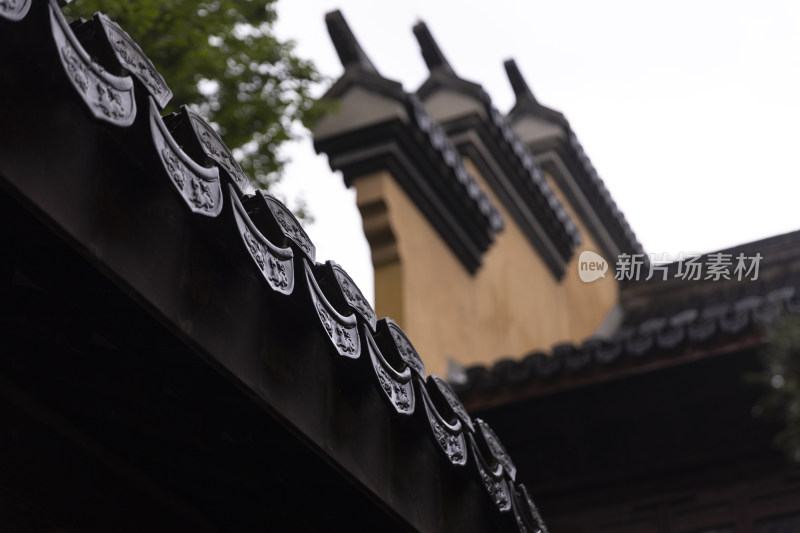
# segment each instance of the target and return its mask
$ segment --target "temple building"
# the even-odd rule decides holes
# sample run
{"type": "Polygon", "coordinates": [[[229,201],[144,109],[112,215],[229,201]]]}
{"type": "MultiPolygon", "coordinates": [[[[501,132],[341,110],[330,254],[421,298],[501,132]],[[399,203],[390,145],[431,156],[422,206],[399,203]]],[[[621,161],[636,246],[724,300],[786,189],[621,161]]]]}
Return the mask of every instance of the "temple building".
{"type": "Polygon", "coordinates": [[[619,301],[619,287],[612,275],[588,286],[579,280],[577,262],[582,250],[600,251],[607,257],[643,251],[562,116],[556,125],[542,119],[541,110],[512,63],[507,64],[521,98],[509,118],[498,111],[481,85],[459,78],[422,22],[414,28],[431,75],[415,94],[406,93],[400,84],[381,77],[338,12],[328,15],[328,27],[346,71],[325,96],[337,99],[339,112],[323,120],[314,130],[315,147],[328,155],[332,169],[341,170],[346,183],[355,187],[365,233],[371,247],[375,278],[376,312],[394,317],[414,338],[433,373],[446,374],[448,358],[463,364],[478,363],[497,353],[520,353],[566,340],[586,338],[598,329],[619,301]],[[425,159],[442,153],[449,167],[439,169],[425,159]],[[436,327],[431,327],[431,314],[438,314],[436,327]]]}
{"type": "Polygon", "coordinates": [[[777,532],[800,531],[800,475],[771,443],[780,426],[755,417],[763,389],[751,382],[763,370],[760,358],[770,329],[800,310],[800,231],[668,264],[651,262],[610,195],[563,114],[539,103],[513,60],[504,63],[517,102],[507,114],[498,111],[480,84],[460,77],[423,21],[412,28],[430,75],[414,93],[381,76],[338,11],[327,15],[328,29],[345,71],[325,95],[338,101],[337,111],[314,128],[315,146],[354,189],[375,271],[375,303],[378,314],[391,314],[413,339],[429,371],[447,376],[470,413],[492,423],[533,491],[552,532],[686,533],[777,532]],[[431,161],[442,153],[446,166],[431,161]]]}

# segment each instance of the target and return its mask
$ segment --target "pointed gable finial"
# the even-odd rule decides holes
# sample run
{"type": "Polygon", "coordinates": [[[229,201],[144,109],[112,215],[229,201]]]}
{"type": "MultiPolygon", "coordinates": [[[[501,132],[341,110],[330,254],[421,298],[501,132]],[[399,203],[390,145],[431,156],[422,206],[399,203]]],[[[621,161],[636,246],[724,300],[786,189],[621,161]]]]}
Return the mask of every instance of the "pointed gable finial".
{"type": "Polygon", "coordinates": [[[531,90],[521,73],[518,67],[513,59],[509,59],[504,62],[504,66],[509,80],[518,102],[526,102],[537,104],[538,103],[531,90]]]}
{"type": "Polygon", "coordinates": [[[329,34],[334,45],[341,62],[345,69],[353,67],[358,68],[373,73],[378,74],[377,70],[362,48],[346,21],[340,10],[336,10],[330,12],[325,15],[325,19],[329,34]]]}
{"type": "Polygon", "coordinates": [[[424,22],[420,21],[413,28],[413,32],[420,46],[423,57],[430,71],[438,70],[450,75],[457,76],[436,42],[427,26],[424,22]]]}

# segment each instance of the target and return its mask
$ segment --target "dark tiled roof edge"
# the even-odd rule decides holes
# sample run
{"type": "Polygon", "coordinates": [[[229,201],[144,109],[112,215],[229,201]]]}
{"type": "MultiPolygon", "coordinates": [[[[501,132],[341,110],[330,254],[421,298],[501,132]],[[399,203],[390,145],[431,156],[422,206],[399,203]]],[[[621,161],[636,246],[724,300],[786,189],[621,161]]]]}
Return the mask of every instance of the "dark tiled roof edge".
{"type": "Polygon", "coordinates": [[[793,286],[786,286],[761,296],[748,296],[726,304],[718,304],[699,309],[686,308],[669,316],[649,318],[637,324],[623,327],[609,339],[591,337],[580,344],[565,343],[554,346],[550,353],[536,351],[520,359],[503,358],[491,365],[477,365],[466,368],[459,376],[451,376],[451,383],[469,408],[483,407],[620,377],[665,366],[688,362],[709,356],[761,345],[762,329],[776,323],[786,314],[800,315],[800,292],[793,286]]]}
{"type": "Polygon", "coordinates": [[[800,264],[800,229],[704,254],[701,259],[718,254],[755,256],[762,254],[759,270],[752,272],[750,278],[684,280],[676,278],[677,263],[668,264],[668,280],[632,281],[622,287],[621,302],[625,316],[622,326],[609,338],[590,338],[577,345],[566,343],[555,346],[550,353],[534,352],[520,359],[504,358],[491,365],[475,365],[451,377],[451,381],[468,404],[478,397],[483,403],[496,403],[503,397],[512,402],[515,394],[537,394],[622,376],[654,366],[674,364],[725,351],[729,347],[760,344],[760,333],[787,314],[800,314],[800,277],[797,269],[800,264]]]}
{"type": "MultiPolygon", "coordinates": [[[[204,256],[214,256],[209,264],[230,266],[237,263],[251,274],[211,294],[223,299],[235,286],[253,284],[252,294],[266,298],[265,306],[279,309],[288,335],[304,330],[325,340],[328,354],[354,375],[344,386],[373,390],[385,399],[385,408],[410,421],[403,431],[425,433],[433,448],[456,468],[468,469],[502,516],[511,516],[521,532],[544,528],[525,488],[516,482],[516,471],[494,433],[479,421],[474,426],[447,382],[426,374],[420,359],[404,332],[388,318],[375,322],[374,312],[345,271],[333,263],[317,264],[313,243],[289,210],[269,194],[250,190],[225,144],[200,117],[184,108],[181,113],[160,117],[158,91],[164,86],[136,76],[143,64],[151,77],[155,70],[137,46],[126,49],[134,57],[116,56],[124,68],[120,75],[110,75],[111,65],[98,63],[95,58],[110,58],[107,42],[82,43],[65,20],[56,2],[21,2],[0,9],[4,55],[47,78],[47,91],[55,100],[73,120],[69,126],[92,133],[92,139],[101,138],[111,166],[120,158],[135,159],[137,176],[144,167],[141,184],[122,183],[116,174],[101,174],[112,166],[91,168],[105,179],[102,196],[85,184],[99,178],[62,169],[62,175],[34,174],[37,179],[58,179],[59,187],[83,185],[87,205],[66,204],[70,216],[48,212],[48,202],[57,192],[27,187],[26,173],[19,170],[19,154],[3,153],[3,182],[52,219],[52,225],[87,249],[92,263],[113,274],[141,304],[167,321],[180,314],[161,305],[174,295],[155,290],[149,279],[163,271],[150,264],[144,280],[133,281],[118,265],[130,263],[130,250],[123,248],[137,237],[123,233],[130,228],[123,223],[113,230],[125,238],[100,254],[93,245],[94,234],[82,232],[105,202],[129,200],[121,192],[145,186],[150,203],[158,199],[159,212],[167,218],[158,221],[145,217],[138,221],[163,236],[178,227],[197,238],[190,247],[172,246],[178,255],[188,253],[186,248],[203,247],[204,256]],[[175,212],[162,212],[165,205],[175,212]],[[484,442],[482,449],[472,443],[484,442]]],[[[197,332],[192,324],[173,324],[173,328],[224,368],[232,362],[208,348],[208,331],[197,332]]],[[[34,124],[24,112],[9,113],[4,136],[7,141],[13,128],[26,133],[19,142],[47,127],[44,111],[34,124]]],[[[5,76],[6,89],[16,94],[23,90],[5,76]]],[[[110,21],[101,16],[82,24],[107,25],[110,21]]],[[[24,80],[26,91],[38,91],[37,81],[24,80]]],[[[261,389],[252,389],[252,394],[270,402],[261,389]]],[[[188,237],[180,232],[169,243],[188,237]]],[[[177,298],[190,299],[177,288],[177,298]]],[[[210,283],[206,277],[192,282],[210,283]]],[[[225,352],[235,350],[236,341],[225,352]]],[[[100,158],[100,152],[86,152],[100,158]]],[[[231,367],[229,377],[238,374],[231,367]]]]}

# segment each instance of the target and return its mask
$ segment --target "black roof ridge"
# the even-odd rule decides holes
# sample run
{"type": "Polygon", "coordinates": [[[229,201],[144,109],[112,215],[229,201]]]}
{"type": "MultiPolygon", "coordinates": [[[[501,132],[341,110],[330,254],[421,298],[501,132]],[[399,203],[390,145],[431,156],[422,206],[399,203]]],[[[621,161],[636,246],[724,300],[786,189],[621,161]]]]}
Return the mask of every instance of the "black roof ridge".
{"type": "Polygon", "coordinates": [[[424,59],[428,69],[432,71],[436,70],[452,76],[457,76],[454,70],[433,37],[429,29],[424,21],[420,20],[414,25],[412,30],[419,44],[424,59]]]}
{"type": "MultiPolygon", "coordinates": [[[[800,244],[800,229],[798,229],[766,237],[734,245],[726,248],[716,249],[699,254],[702,256],[707,256],[712,254],[723,253],[733,254],[739,252],[747,252],[753,249],[761,247],[767,247],[793,245],[800,244]]],[[[800,255],[800,250],[797,251],[800,255]]]]}
{"type": "Polygon", "coordinates": [[[534,96],[531,89],[513,58],[509,58],[504,63],[506,72],[515,94],[516,100],[514,105],[507,114],[508,119],[513,122],[517,116],[528,113],[562,127],[566,137],[565,145],[577,162],[579,167],[586,174],[586,179],[580,182],[585,182],[588,190],[587,197],[598,197],[601,201],[600,205],[605,213],[605,218],[614,224],[617,236],[616,240],[623,239],[619,243],[621,251],[637,253],[643,253],[643,248],[629,224],[625,216],[617,206],[570,125],[565,115],[561,112],[541,104],[534,96]]]}
{"type": "MultiPolygon", "coordinates": [[[[542,224],[546,229],[547,237],[555,243],[561,256],[558,261],[548,257],[547,263],[558,279],[562,276],[564,266],[582,240],[577,227],[554,192],[541,176],[540,167],[533,159],[529,149],[518,137],[503,114],[493,105],[491,97],[481,84],[464,79],[457,75],[425,23],[420,21],[413,29],[429,71],[429,76],[415,93],[424,100],[440,87],[447,88],[471,96],[480,102],[486,115],[478,119],[493,132],[492,137],[504,147],[494,157],[504,157],[525,179],[524,183],[514,185],[516,192],[533,212],[533,217],[539,221],[542,216],[550,223],[542,224]],[[535,196],[542,196],[543,202],[537,202],[535,196]]],[[[533,233],[522,228],[537,249],[542,247],[533,233]]],[[[510,211],[515,212],[515,206],[507,205],[510,211]]],[[[506,194],[498,194],[502,199],[506,194]]],[[[460,121],[451,121],[454,125],[460,121]]],[[[459,129],[465,125],[458,124],[459,129]]],[[[540,250],[546,256],[550,255],[540,250]]]]}
{"type": "Polygon", "coordinates": [[[491,105],[491,98],[480,83],[464,79],[456,73],[425,22],[420,20],[412,29],[429,72],[429,76],[417,90],[416,94],[424,100],[439,84],[456,91],[465,93],[479,100],[484,104],[491,105]]]}
{"type": "MultiPolygon", "coordinates": [[[[250,196],[242,181],[240,171],[227,160],[230,152],[218,136],[200,138],[207,124],[192,122],[191,113],[162,117],[148,87],[131,78],[132,71],[120,76],[108,75],[73,34],[56,1],[27,3],[17,20],[0,14],[4,47],[30,70],[47,71],[47,94],[58,91],[58,103],[65,108],[53,135],[59,135],[75,121],[95,139],[103,137],[103,151],[87,151],[96,157],[108,157],[104,164],[81,166],[81,173],[66,165],[60,175],[40,174],[36,179],[58,179],[60,187],[82,188],[86,204],[66,204],[69,216],[47,212],[53,192],[19,186],[28,175],[13,165],[0,178],[19,190],[19,197],[51,217],[52,230],[78,249],[86,248],[87,264],[123,288],[126,295],[154,315],[199,357],[213,360],[222,379],[238,379],[254,400],[259,398],[279,415],[292,425],[292,418],[271,405],[267,396],[233,368],[249,345],[237,337],[221,357],[208,333],[190,322],[175,324],[189,298],[181,290],[193,292],[198,288],[181,285],[176,291],[166,290],[149,278],[174,275],[177,270],[158,261],[148,266],[146,280],[131,281],[129,270],[120,269],[139,249],[126,240],[98,251],[92,239],[104,239],[85,229],[85,224],[100,224],[101,212],[117,220],[113,209],[96,209],[91,203],[118,201],[133,209],[140,208],[114,188],[129,190],[135,186],[108,170],[120,168],[119,155],[137,160],[138,166],[125,172],[136,174],[146,186],[148,201],[177,212],[161,220],[145,217],[132,221],[166,238],[180,257],[198,248],[196,268],[216,269],[213,276],[192,280],[204,284],[224,278],[234,261],[253,273],[210,293],[229,317],[243,292],[270,300],[262,307],[272,320],[279,306],[284,333],[299,336],[301,331],[324,340],[302,345],[325,351],[353,375],[342,386],[368,388],[386,396],[386,409],[395,408],[400,415],[417,414],[411,423],[427,425],[427,437],[454,465],[469,469],[476,483],[486,489],[496,514],[511,510],[521,525],[529,502],[520,498],[515,474],[500,469],[485,473],[479,466],[508,459],[473,457],[481,451],[469,446],[470,430],[450,416],[461,404],[437,379],[418,373],[396,374],[407,381],[396,384],[387,368],[381,367],[373,348],[392,347],[407,366],[415,366],[418,356],[398,325],[383,320],[376,329],[374,313],[348,274],[335,263],[316,264],[314,245],[295,217],[281,202],[260,190],[250,196]],[[93,187],[105,171],[102,196],[93,187]],[[407,395],[423,398],[416,412],[407,395]],[[365,369],[357,371],[347,362],[359,359],[365,369]],[[117,105],[118,92],[131,98],[117,105]],[[372,345],[360,339],[375,339],[372,345]],[[185,246],[190,234],[192,246],[185,246]]],[[[10,113],[5,131],[25,123],[26,140],[39,130],[54,126],[21,113],[10,113]]],[[[117,224],[114,235],[123,235],[135,226],[117,224]]],[[[298,384],[294,382],[273,394],[291,393],[298,384]]],[[[25,79],[25,91],[37,91],[37,84],[25,79]]],[[[319,446],[337,460],[333,447],[319,446]]],[[[369,70],[357,52],[358,68],[369,70]]],[[[3,152],[3,159],[26,156],[3,152]]],[[[242,367],[252,371],[256,362],[250,361],[242,367]]],[[[259,324],[256,338],[265,341],[259,324]]],[[[54,157],[63,157],[67,150],[56,151],[54,157]]],[[[344,19],[333,16],[334,26],[344,19]]],[[[5,111],[15,104],[4,101],[5,111]]],[[[249,357],[265,358],[260,351],[249,357]]],[[[317,442],[304,434],[309,444],[317,442]]]]}
{"type": "Polygon", "coordinates": [[[515,104],[511,111],[518,106],[537,114],[546,119],[563,126],[569,129],[569,124],[564,114],[559,111],[546,106],[540,103],[522,74],[514,59],[510,58],[504,61],[503,65],[515,96],[515,104]]]}
{"type": "Polygon", "coordinates": [[[389,95],[396,99],[401,99],[405,93],[401,82],[384,77],[377,69],[372,61],[366,53],[340,10],[336,9],[325,14],[325,19],[327,30],[344,70],[343,74],[324,94],[323,98],[335,98],[341,95],[352,85],[361,85],[381,93],[389,95]]]}
{"type": "MultiPolygon", "coordinates": [[[[731,256],[730,259],[736,260],[740,255],[747,259],[760,261],[766,259],[761,271],[766,267],[775,267],[779,262],[784,263],[800,258],[800,229],[727,247],[704,252],[689,250],[680,253],[678,258],[669,262],[661,263],[662,267],[667,270],[667,281],[654,275],[653,280],[624,280],[621,286],[624,304],[626,294],[631,293],[643,294],[650,287],[657,290],[659,286],[674,285],[687,282],[679,278],[676,274],[682,263],[690,257],[694,257],[696,262],[702,262],[713,256],[731,256]],[[765,256],[761,252],[776,252],[765,256]]],[[[646,254],[654,256],[653,259],[657,259],[656,254],[646,254]]],[[[701,283],[706,280],[697,281],[701,283]]]]}
{"type": "Polygon", "coordinates": [[[357,149],[366,152],[368,147],[377,142],[392,144],[393,154],[369,154],[370,169],[379,164],[392,165],[397,171],[395,177],[469,271],[473,273],[480,267],[482,255],[493,241],[495,234],[503,229],[502,217],[487,195],[465,168],[452,143],[440,127],[430,116],[415,94],[406,92],[400,83],[383,78],[374,68],[365,67],[366,56],[340,11],[336,10],[326,16],[331,37],[341,42],[337,46],[346,70],[324,96],[331,98],[341,97],[351,85],[364,87],[401,104],[407,120],[390,121],[370,126],[371,130],[367,136],[363,130],[342,132],[314,141],[315,150],[328,153],[331,168],[342,170],[348,186],[356,173],[366,169],[368,164],[357,157],[337,157],[357,149]],[[430,180],[429,176],[438,174],[447,179],[430,180]],[[414,157],[408,155],[409,146],[413,147],[414,157]],[[418,170],[423,167],[428,168],[424,173],[418,170]],[[458,227],[453,227],[454,221],[458,221],[458,227]],[[382,164],[376,161],[382,157],[382,164]]]}
{"type": "Polygon", "coordinates": [[[352,68],[356,68],[368,72],[380,75],[377,69],[361,46],[340,10],[336,10],[326,13],[325,18],[327,29],[341,62],[345,69],[352,68]]]}

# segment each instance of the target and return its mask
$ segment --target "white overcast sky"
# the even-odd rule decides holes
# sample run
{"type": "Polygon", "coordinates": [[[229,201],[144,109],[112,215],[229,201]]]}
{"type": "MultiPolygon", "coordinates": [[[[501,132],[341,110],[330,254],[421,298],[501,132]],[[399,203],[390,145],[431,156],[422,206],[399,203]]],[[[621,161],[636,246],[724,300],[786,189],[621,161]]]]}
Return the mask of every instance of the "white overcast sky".
{"type": "MultiPolygon", "coordinates": [[[[343,70],[325,28],[324,13],[339,8],[380,73],[403,84],[407,91],[416,91],[428,74],[411,29],[417,21],[424,20],[458,75],[482,84],[502,112],[509,111],[514,99],[502,65],[505,59],[514,58],[539,102],[564,112],[596,168],[648,253],[706,252],[800,228],[800,169],[800,2],[767,0],[762,2],[685,0],[655,3],[638,0],[465,1],[281,0],[278,4],[277,36],[296,41],[298,55],[312,59],[322,73],[335,80],[343,70]]],[[[292,204],[302,195],[317,221],[307,228],[318,249],[318,260],[332,259],[343,265],[371,301],[373,293],[371,263],[352,191],[345,190],[341,176],[331,172],[324,155],[316,156],[308,139],[285,149],[292,161],[280,190],[292,204]]]]}

